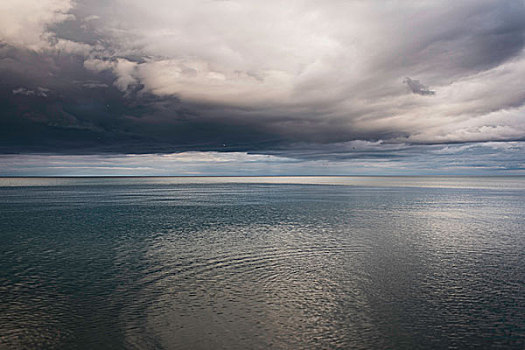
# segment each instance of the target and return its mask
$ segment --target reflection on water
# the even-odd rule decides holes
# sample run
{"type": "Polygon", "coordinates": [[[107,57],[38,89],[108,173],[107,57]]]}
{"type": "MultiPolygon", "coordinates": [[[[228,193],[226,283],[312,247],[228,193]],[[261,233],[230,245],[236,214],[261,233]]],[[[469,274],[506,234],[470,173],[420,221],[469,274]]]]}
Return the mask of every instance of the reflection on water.
{"type": "Polygon", "coordinates": [[[95,185],[99,186],[108,185],[136,185],[138,180],[142,185],[220,184],[287,184],[320,185],[366,186],[377,187],[406,187],[480,189],[525,190],[525,176],[277,176],[255,177],[232,176],[228,177],[212,177],[186,176],[184,177],[108,177],[104,178],[96,177],[61,177],[19,178],[0,178],[0,186],[4,187],[11,186],[76,186],[95,185]]]}
{"type": "Polygon", "coordinates": [[[522,348],[525,344],[525,178],[497,178],[273,178],[0,179],[0,269],[0,348],[129,348],[133,349],[360,348],[470,348],[489,347],[522,348]]]}

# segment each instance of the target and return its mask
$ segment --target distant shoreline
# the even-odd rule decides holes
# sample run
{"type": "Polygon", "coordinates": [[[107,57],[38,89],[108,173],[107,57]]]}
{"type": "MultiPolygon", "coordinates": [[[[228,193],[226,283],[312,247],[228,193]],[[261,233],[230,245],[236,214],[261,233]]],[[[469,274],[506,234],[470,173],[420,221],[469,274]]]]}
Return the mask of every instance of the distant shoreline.
{"type": "Polygon", "coordinates": [[[305,178],[318,177],[353,177],[357,178],[364,177],[393,178],[429,177],[476,177],[483,178],[506,177],[525,177],[525,175],[518,175],[514,174],[510,175],[503,175],[498,175],[26,175],[22,176],[18,175],[13,176],[5,175],[0,175],[0,179],[5,178],[259,178],[264,177],[268,178],[272,177],[275,178],[282,177],[280,178],[295,177],[299,178],[303,177],[305,178]]]}

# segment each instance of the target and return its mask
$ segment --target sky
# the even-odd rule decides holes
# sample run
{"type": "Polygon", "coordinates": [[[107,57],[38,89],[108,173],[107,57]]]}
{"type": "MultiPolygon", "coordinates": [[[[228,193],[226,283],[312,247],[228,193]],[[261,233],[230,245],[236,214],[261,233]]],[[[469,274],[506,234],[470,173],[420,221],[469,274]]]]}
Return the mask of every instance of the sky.
{"type": "Polygon", "coordinates": [[[525,0],[334,1],[122,0],[19,0],[0,2],[0,176],[115,175],[525,175],[525,0]]]}

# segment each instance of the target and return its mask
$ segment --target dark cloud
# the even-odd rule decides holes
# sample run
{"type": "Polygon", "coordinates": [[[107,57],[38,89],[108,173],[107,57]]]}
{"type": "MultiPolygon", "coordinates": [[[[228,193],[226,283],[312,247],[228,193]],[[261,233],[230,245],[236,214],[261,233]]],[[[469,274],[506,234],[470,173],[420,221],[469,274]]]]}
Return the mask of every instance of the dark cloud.
{"type": "Polygon", "coordinates": [[[256,149],[266,144],[279,142],[276,137],[255,123],[222,116],[203,117],[198,113],[199,107],[195,106],[191,110],[181,105],[180,101],[173,97],[159,97],[149,94],[124,94],[112,84],[114,78],[111,73],[101,73],[95,74],[80,67],[83,59],[71,57],[65,58],[42,54],[35,56],[31,53],[13,49],[11,53],[13,60],[9,60],[8,67],[0,65],[4,78],[0,86],[0,90],[3,97],[0,101],[0,153],[34,152],[71,153],[83,154],[107,152],[118,153],[166,153],[193,150],[243,150],[256,149]],[[19,65],[34,65],[41,66],[37,71],[25,74],[19,65]],[[51,78],[45,75],[52,71],[51,78]],[[61,69],[53,70],[59,64],[61,69]],[[22,82],[26,87],[18,87],[22,82]]]}
{"type": "Polygon", "coordinates": [[[42,1],[36,2],[33,16],[27,17],[27,6],[16,6],[0,15],[0,153],[44,152],[66,154],[132,153],[168,153],[190,151],[246,152],[291,157],[304,160],[401,159],[419,150],[413,145],[520,140],[525,139],[525,93],[520,83],[525,76],[525,4],[517,1],[431,1],[417,6],[408,1],[387,5],[381,2],[280,3],[276,2],[212,2],[196,6],[192,1],[156,2],[145,7],[142,1],[130,0],[125,7],[116,1],[42,1]],[[408,75],[404,82],[413,94],[406,94],[399,82],[408,75]]]}
{"type": "Polygon", "coordinates": [[[409,88],[412,93],[424,96],[430,96],[435,95],[435,91],[430,90],[427,86],[423,85],[419,80],[414,80],[408,77],[407,76],[403,82],[409,87],[409,88]]]}

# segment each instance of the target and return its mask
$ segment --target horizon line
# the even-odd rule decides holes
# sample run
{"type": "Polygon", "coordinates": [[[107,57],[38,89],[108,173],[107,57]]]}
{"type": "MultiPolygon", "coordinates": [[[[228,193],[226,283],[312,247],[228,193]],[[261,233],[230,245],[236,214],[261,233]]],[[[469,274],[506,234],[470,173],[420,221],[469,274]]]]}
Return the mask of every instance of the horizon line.
{"type": "Polygon", "coordinates": [[[216,178],[220,177],[241,178],[273,177],[525,177],[525,174],[454,174],[428,174],[408,175],[404,174],[390,175],[373,175],[369,174],[357,175],[329,175],[323,174],[325,175],[12,175],[0,175],[0,179],[7,178],[216,178]]]}

